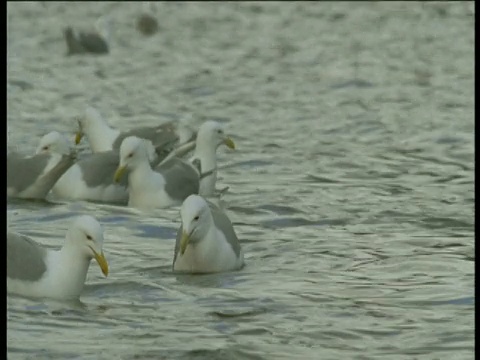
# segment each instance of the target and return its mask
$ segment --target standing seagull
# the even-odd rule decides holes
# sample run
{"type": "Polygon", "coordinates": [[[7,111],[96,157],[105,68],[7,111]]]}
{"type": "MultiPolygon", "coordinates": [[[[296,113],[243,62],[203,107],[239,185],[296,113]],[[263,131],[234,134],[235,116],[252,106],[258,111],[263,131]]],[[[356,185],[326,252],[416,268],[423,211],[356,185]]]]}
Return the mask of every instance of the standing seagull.
{"type": "Polygon", "coordinates": [[[227,215],[213,204],[208,202],[200,196],[196,195],[191,195],[183,202],[180,213],[182,224],[177,233],[173,263],[173,271],[178,272],[201,273],[210,273],[237,270],[244,266],[244,255],[232,224],[227,215]]]}
{"type": "Polygon", "coordinates": [[[70,227],[66,235],[65,245],[57,251],[44,247],[28,237],[14,232],[7,231],[7,292],[26,296],[55,298],[60,299],[74,299],[79,297],[83,289],[91,259],[95,258],[105,276],[108,276],[108,264],[102,249],[104,240],[103,229],[95,218],[85,215],[77,218],[70,227]]]}

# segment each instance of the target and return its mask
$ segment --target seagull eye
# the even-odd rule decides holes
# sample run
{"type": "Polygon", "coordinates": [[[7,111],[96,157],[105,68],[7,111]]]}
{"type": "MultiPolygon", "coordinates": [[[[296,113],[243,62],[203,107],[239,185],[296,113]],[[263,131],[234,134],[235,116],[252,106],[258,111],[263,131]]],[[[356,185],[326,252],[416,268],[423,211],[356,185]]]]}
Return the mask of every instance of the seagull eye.
{"type": "Polygon", "coordinates": [[[223,134],[223,130],[219,129],[217,131],[218,134],[223,134]]]}
{"type": "Polygon", "coordinates": [[[199,219],[199,215],[195,216],[193,220],[198,221],[199,219]]]}
{"type": "Polygon", "coordinates": [[[49,148],[49,146],[45,146],[41,149],[44,150],[48,150],[49,148]]]}
{"type": "Polygon", "coordinates": [[[127,157],[127,158],[131,158],[133,155],[133,153],[129,153],[127,157]]]}
{"type": "Polygon", "coordinates": [[[90,235],[86,235],[87,240],[93,240],[93,239],[90,235]]]}

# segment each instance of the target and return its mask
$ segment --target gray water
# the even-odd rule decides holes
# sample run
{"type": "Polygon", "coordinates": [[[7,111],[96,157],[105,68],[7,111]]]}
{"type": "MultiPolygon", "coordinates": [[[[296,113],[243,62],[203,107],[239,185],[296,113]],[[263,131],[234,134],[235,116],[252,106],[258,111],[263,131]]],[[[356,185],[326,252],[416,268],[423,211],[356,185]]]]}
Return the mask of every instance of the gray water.
{"type": "Polygon", "coordinates": [[[92,203],[8,201],[6,210],[9,226],[49,246],[61,246],[69,222],[78,214],[91,213],[105,226],[105,251],[112,272],[105,279],[93,261],[84,292],[78,302],[66,303],[7,295],[7,358],[13,359],[474,359],[474,2],[350,2],[157,3],[160,32],[147,39],[134,29],[141,6],[137,3],[66,3],[32,2],[7,4],[7,113],[9,146],[31,154],[41,136],[52,130],[73,134],[75,117],[88,105],[95,106],[112,125],[122,129],[190,116],[197,125],[209,118],[223,122],[237,144],[237,151],[219,150],[219,187],[231,187],[224,199],[246,255],[247,266],[239,272],[199,276],[173,275],[171,269],[175,233],[179,225],[179,208],[149,212],[92,203]],[[87,30],[102,13],[113,18],[112,53],[106,56],[67,57],[61,29],[68,24],[87,30]]]}

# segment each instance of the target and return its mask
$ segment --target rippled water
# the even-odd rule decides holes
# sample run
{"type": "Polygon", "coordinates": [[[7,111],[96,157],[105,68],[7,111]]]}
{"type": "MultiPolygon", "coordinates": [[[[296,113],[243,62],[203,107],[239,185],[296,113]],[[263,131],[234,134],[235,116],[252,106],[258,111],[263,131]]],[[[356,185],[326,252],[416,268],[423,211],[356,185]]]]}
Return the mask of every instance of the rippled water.
{"type": "Polygon", "coordinates": [[[231,186],[225,199],[246,254],[247,268],[235,273],[198,276],[178,276],[171,273],[174,235],[179,224],[178,208],[145,213],[130,208],[84,203],[7,202],[8,225],[51,246],[59,246],[73,215],[93,213],[106,228],[105,252],[112,269],[105,280],[94,262],[91,266],[85,291],[78,303],[63,303],[7,296],[8,359],[474,359],[474,2],[403,3],[373,2],[157,3],[160,33],[146,39],[133,28],[141,5],[133,3],[7,3],[7,81],[9,146],[33,153],[40,136],[51,130],[73,132],[73,119],[89,104],[96,106],[111,124],[123,129],[191,115],[198,124],[207,119],[223,121],[239,147],[234,153],[219,149],[219,187],[231,186]],[[109,13],[114,22],[112,53],[104,57],[67,57],[61,30],[68,23],[87,30],[99,15],[109,13]]]}

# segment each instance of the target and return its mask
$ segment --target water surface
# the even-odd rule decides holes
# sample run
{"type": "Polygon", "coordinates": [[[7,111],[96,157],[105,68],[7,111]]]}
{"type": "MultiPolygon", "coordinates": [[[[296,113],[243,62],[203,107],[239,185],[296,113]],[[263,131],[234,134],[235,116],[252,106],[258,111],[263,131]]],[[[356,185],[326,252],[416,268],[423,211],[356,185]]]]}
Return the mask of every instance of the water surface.
{"type": "Polygon", "coordinates": [[[52,130],[73,134],[75,118],[87,104],[96,106],[112,125],[122,129],[188,116],[198,125],[209,118],[222,122],[237,144],[236,152],[219,149],[219,187],[231,187],[224,198],[247,257],[243,271],[205,276],[174,275],[171,270],[175,232],[179,225],[178,207],[148,213],[128,208],[89,203],[9,201],[7,205],[8,226],[54,248],[60,246],[69,223],[77,214],[93,214],[105,227],[105,251],[112,272],[105,280],[96,264],[92,263],[84,292],[78,302],[67,303],[7,296],[7,352],[10,359],[474,359],[474,2],[236,2],[222,3],[168,2],[157,4],[160,32],[146,39],[133,26],[142,6],[137,3],[90,3],[10,2],[7,6],[7,118],[9,147],[32,154],[41,136],[52,130]],[[112,51],[108,56],[67,57],[61,29],[68,24],[88,30],[99,15],[110,14],[114,24],[112,51]]]}

